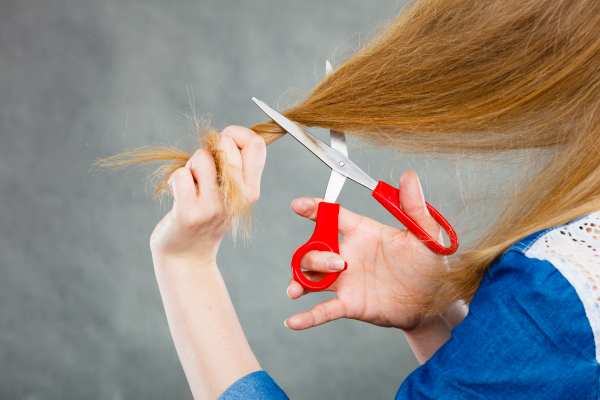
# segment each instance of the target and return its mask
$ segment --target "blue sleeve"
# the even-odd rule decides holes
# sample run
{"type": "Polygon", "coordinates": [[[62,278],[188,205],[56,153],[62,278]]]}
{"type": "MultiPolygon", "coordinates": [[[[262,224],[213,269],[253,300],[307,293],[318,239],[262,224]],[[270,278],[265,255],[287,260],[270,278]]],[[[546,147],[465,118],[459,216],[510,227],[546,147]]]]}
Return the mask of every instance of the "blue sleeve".
{"type": "Polygon", "coordinates": [[[217,400],[288,400],[288,397],[269,375],[264,371],[256,371],[241,378],[230,386],[217,400]]]}
{"type": "Polygon", "coordinates": [[[453,330],[451,338],[423,365],[418,368],[404,381],[396,395],[396,399],[455,399],[468,400],[483,399],[544,400],[563,399],[598,400],[599,367],[596,360],[593,334],[583,307],[575,290],[551,263],[527,257],[516,249],[506,253],[488,270],[471,304],[469,313],[463,322],[453,330]]]}

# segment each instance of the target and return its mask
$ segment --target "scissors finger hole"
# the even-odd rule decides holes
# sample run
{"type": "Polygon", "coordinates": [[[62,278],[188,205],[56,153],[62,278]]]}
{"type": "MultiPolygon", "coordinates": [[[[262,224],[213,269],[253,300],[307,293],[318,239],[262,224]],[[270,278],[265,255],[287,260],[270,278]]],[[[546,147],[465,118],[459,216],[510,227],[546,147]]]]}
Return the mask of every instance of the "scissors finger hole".
{"type": "Polygon", "coordinates": [[[314,282],[317,282],[321,280],[325,277],[326,273],[321,272],[317,272],[304,269],[301,269],[302,274],[308,279],[314,282]]]}

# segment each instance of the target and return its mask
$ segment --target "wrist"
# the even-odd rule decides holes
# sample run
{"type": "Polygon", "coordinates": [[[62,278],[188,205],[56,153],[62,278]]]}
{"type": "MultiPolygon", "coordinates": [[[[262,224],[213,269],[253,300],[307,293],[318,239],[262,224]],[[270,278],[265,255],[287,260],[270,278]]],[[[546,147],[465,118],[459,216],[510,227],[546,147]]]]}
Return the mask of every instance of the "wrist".
{"type": "Polygon", "coordinates": [[[156,268],[183,268],[206,269],[217,268],[216,252],[212,253],[195,253],[190,254],[180,253],[169,253],[152,251],[152,258],[156,268]]]}
{"type": "Polygon", "coordinates": [[[432,326],[437,326],[446,325],[451,329],[462,322],[468,311],[467,305],[462,301],[458,300],[448,305],[442,312],[436,313],[424,314],[414,325],[409,328],[401,328],[405,333],[413,335],[418,335],[430,330],[432,326]]]}
{"type": "Polygon", "coordinates": [[[172,291],[179,292],[182,288],[186,287],[193,282],[202,282],[202,287],[212,287],[221,277],[216,261],[206,258],[202,258],[169,254],[153,254],[153,258],[154,272],[161,294],[167,293],[172,291]]]}
{"type": "Polygon", "coordinates": [[[439,315],[432,315],[422,320],[421,323],[414,328],[409,330],[403,330],[406,339],[419,363],[424,363],[450,338],[451,332],[451,328],[443,317],[439,315]]]}
{"type": "Polygon", "coordinates": [[[434,327],[436,328],[443,325],[446,326],[448,325],[446,321],[441,314],[432,314],[423,317],[419,322],[419,323],[410,328],[402,328],[401,330],[406,334],[414,337],[418,337],[423,335],[427,335],[430,330],[434,327]]]}

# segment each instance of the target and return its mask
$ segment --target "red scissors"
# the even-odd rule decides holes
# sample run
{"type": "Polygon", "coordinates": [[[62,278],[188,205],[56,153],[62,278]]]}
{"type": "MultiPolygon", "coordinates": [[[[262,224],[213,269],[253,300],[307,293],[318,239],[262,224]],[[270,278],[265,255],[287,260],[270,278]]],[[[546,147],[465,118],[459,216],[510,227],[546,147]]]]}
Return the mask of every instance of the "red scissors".
{"type": "Polygon", "coordinates": [[[323,202],[318,205],[315,228],[310,239],[296,250],[292,257],[291,264],[293,278],[309,291],[321,291],[327,289],[338,277],[343,271],[328,273],[320,280],[316,281],[311,280],[304,275],[300,266],[300,261],[307,252],[314,250],[333,252],[339,254],[338,227],[338,217],[340,205],[336,201],[347,177],[352,180],[369,189],[373,197],[432,251],[441,255],[449,255],[455,253],[458,247],[458,238],[456,232],[446,219],[434,207],[427,203],[427,207],[430,214],[446,233],[450,241],[450,246],[445,246],[434,239],[413,219],[403,211],[400,204],[399,189],[383,181],[376,181],[349,159],[344,133],[330,130],[331,147],[312,135],[265,103],[253,97],[252,99],[268,116],[302,144],[328,166],[332,169],[323,202]]]}

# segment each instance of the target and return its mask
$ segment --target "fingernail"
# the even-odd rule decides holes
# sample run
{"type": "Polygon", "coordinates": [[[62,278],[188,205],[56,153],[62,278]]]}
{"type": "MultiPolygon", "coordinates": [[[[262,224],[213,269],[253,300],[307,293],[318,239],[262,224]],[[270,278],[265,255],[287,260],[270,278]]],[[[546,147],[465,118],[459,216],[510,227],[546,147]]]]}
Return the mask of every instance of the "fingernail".
{"type": "Polygon", "coordinates": [[[419,191],[422,196],[423,194],[423,190],[422,185],[420,179],[418,175],[416,175],[416,180],[419,191]]]}
{"type": "Polygon", "coordinates": [[[287,324],[287,320],[285,320],[284,319],[283,324],[284,327],[289,329],[288,325],[287,324]]]}
{"type": "Polygon", "coordinates": [[[416,179],[417,185],[420,198],[423,205],[424,207],[425,205],[425,199],[423,190],[422,185],[420,179],[417,174],[416,179]]]}
{"type": "Polygon", "coordinates": [[[345,264],[344,260],[340,257],[336,256],[333,256],[328,259],[328,261],[327,265],[329,270],[334,271],[340,271],[344,269],[345,268],[345,264]]]}

